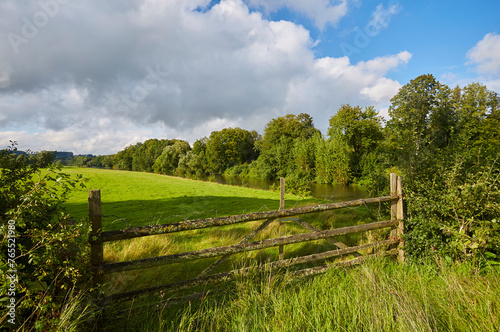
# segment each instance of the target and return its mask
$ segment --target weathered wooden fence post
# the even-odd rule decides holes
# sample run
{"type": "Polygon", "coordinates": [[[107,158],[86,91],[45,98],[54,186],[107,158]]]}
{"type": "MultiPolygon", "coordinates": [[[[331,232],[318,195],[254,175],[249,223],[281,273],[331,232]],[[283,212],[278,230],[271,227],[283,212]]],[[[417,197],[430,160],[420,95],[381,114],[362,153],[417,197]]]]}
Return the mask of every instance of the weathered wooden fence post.
{"type": "Polygon", "coordinates": [[[101,197],[100,190],[89,190],[89,196],[88,200],[89,206],[89,217],[91,225],[91,228],[89,241],[91,245],[90,257],[93,270],[93,286],[95,287],[99,284],[103,284],[103,275],[102,270],[98,268],[103,264],[103,243],[101,239],[102,227],[101,197]]]}
{"type": "MultiPolygon", "coordinates": [[[[390,195],[396,195],[397,193],[397,179],[398,177],[396,173],[391,173],[390,176],[390,195]]],[[[397,217],[397,209],[398,201],[394,200],[392,201],[391,202],[391,220],[395,220],[397,217]]],[[[396,231],[395,233],[390,235],[396,235],[396,231]]]]}
{"type": "Polygon", "coordinates": [[[399,196],[397,200],[391,201],[391,220],[399,220],[399,223],[397,227],[391,230],[391,238],[400,239],[400,243],[398,246],[398,262],[404,262],[404,255],[403,246],[404,242],[401,240],[404,233],[404,220],[406,216],[403,199],[402,177],[397,175],[396,173],[390,173],[390,194],[399,196]]]}
{"type": "MultiPolygon", "coordinates": [[[[281,176],[280,181],[280,206],[279,210],[281,211],[285,209],[285,178],[281,176]]],[[[284,246],[280,244],[279,249],[279,259],[282,260],[284,259],[284,246]]],[[[279,222],[279,235],[280,237],[284,235],[284,230],[283,228],[284,226],[281,220],[279,222]]]]}
{"type": "Polygon", "coordinates": [[[401,241],[398,247],[399,248],[398,259],[399,262],[404,262],[404,249],[403,251],[404,242],[402,239],[404,232],[404,219],[406,218],[406,214],[403,197],[402,177],[398,175],[397,180],[397,194],[399,198],[397,202],[396,218],[400,221],[397,230],[397,236],[401,241]]]}

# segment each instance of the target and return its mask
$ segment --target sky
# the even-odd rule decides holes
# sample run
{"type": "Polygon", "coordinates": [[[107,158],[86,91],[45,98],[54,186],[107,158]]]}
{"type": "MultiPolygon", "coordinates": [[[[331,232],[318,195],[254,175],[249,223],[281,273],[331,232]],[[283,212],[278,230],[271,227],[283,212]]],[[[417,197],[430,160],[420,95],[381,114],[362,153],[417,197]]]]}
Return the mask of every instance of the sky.
{"type": "Polygon", "coordinates": [[[326,135],[329,120],[343,104],[373,106],[386,118],[390,100],[402,86],[422,74],[432,74],[441,82],[453,87],[478,82],[500,93],[500,1],[422,0],[143,0],[42,0],[32,1],[0,0],[0,149],[9,146],[9,140],[17,141],[19,150],[39,151],[44,150],[71,151],[77,154],[113,154],[127,146],[153,138],[183,139],[191,143],[217,130],[238,127],[263,133],[266,124],[274,118],[288,114],[309,113],[316,127],[326,135]]]}

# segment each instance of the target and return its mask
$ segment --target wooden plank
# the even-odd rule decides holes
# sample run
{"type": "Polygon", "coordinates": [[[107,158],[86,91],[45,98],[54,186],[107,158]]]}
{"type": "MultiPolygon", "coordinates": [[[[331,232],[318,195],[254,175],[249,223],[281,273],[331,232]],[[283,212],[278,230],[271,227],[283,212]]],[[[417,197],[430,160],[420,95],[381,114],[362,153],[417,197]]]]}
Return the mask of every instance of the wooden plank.
{"type": "Polygon", "coordinates": [[[395,239],[386,240],[352,247],[348,247],[341,249],[332,250],[320,253],[297,257],[279,261],[269,263],[268,266],[272,268],[288,267],[289,266],[321,260],[335,257],[343,255],[350,254],[363,250],[382,247],[391,245],[400,242],[395,239]]]}
{"type": "Polygon", "coordinates": [[[195,251],[131,261],[120,262],[102,265],[103,272],[107,273],[118,272],[151,267],[174,263],[218,256],[268,248],[282,245],[322,239],[335,236],[388,227],[397,225],[398,221],[381,221],[375,223],[346,227],[330,230],[288,236],[222,247],[211,248],[195,251]]]}
{"type": "Polygon", "coordinates": [[[300,221],[300,217],[298,216],[289,216],[291,217],[279,218],[278,220],[283,223],[287,223],[300,221]]]}
{"type": "Polygon", "coordinates": [[[131,228],[119,230],[102,232],[100,240],[104,242],[128,239],[138,237],[156,235],[217,226],[228,225],[245,222],[273,218],[279,218],[297,215],[324,211],[375,203],[384,202],[388,202],[397,199],[397,195],[393,195],[381,197],[355,200],[342,202],[323,204],[318,205],[287,209],[280,211],[267,211],[215,218],[208,218],[170,224],[154,225],[131,228]]]}
{"type": "MultiPolygon", "coordinates": [[[[317,232],[321,231],[321,230],[317,228],[303,220],[300,219],[294,222],[305,228],[313,232],[317,232]]],[[[342,249],[347,248],[349,247],[345,244],[339,241],[334,238],[326,238],[325,240],[333,244],[339,248],[342,249]]],[[[352,253],[355,256],[361,256],[361,254],[356,252],[352,253]]]]}
{"type": "Polygon", "coordinates": [[[89,242],[91,243],[90,254],[90,258],[93,268],[93,283],[94,287],[103,283],[103,274],[100,268],[103,263],[103,243],[100,239],[102,231],[102,222],[101,199],[100,190],[90,190],[88,199],[89,215],[91,230],[89,236],[89,242]]]}
{"type": "MultiPolygon", "coordinates": [[[[275,220],[274,218],[270,218],[262,223],[260,225],[238,242],[238,244],[242,244],[247,243],[259,233],[266,228],[269,224],[275,220]]],[[[222,257],[204,270],[200,275],[200,276],[207,275],[231,256],[231,254],[227,254],[222,257]]]]}
{"type": "MultiPolygon", "coordinates": [[[[397,174],[395,173],[391,173],[390,176],[390,194],[393,195],[397,195],[397,174]]],[[[391,211],[390,209],[391,216],[391,220],[393,220],[397,219],[397,205],[398,201],[397,200],[393,200],[392,202],[391,200],[391,211]]],[[[392,229],[390,234],[390,238],[396,238],[398,237],[397,230],[398,229],[392,229]]]]}
{"type": "MultiPolygon", "coordinates": [[[[253,267],[249,267],[211,275],[196,278],[168,284],[141,289],[123,293],[114,294],[106,298],[106,302],[121,302],[129,300],[133,298],[145,296],[158,292],[167,293],[179,291],[202,285],[210,284],[232,280],[236,276],[246,275],[252,272],[265,271],[278,268],[286,267],[313,261],[322,260],[366,249],[379,247],[395,243],[398,240],[386,240],[380,242],[353,247],[316,254],[274,262],[262,265],[257,268],[253,267]]],[[[363,258],[372,257],[375,255],[380,255],[380,253],[363,256],[363,258]]],[[[390,251],[389,255],[397,254],[397,251],[390,251]]],[[[337,264],[344,264],[342,261],[337,264]]]]}
{"type": "Polygon", "coordinates": [[[334,264],[318,266],[297,271],[288,274],[293,277],[304,277],[311,276],[326,272],[330,268],[333,266],[341,266],[345,267],[360,264],[364,262],[372,257],[389,256],[397,256],[397,250],[393,249],[382,253],[378,253],[365,256],[358,257],[354,259],[346,261],[342,261],[334,264]]]}

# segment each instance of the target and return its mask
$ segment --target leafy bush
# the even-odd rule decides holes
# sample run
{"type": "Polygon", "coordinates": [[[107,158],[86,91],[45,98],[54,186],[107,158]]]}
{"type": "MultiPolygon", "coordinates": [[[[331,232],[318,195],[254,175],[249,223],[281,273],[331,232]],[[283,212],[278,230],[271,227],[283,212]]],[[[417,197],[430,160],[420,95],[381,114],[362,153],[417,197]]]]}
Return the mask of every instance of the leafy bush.
{"type": "Polygon", "coordinates": [[[3,297],[1,301],[10,300],[12,293],[7,297],[12,279],[8,279],[14,269],[17,278],[15,290],[16,309],[15,316],[15,323],[23,329],[50,330],[68,329],[74,322],[84,318],[89,308],[82,299],[85,282],[89,280],[87,242],[88,224],[73,221],[63,210],[62,205],[70,190],[79,185],[83,185],[82,178],[72,179],[58,168],[52,166],[46,171],[42,171],[18,158],[12,153],[15,149],[14,143],[8,150],[0,151],[0,195],[1,199],[0,214],[2,238],[1,243],[2,253],[7,253],[7,247],[15,252],[14,264],[8,255],[1,255],[0,261],[1,267],[0,280],[3,297]]]}
{"type": "Polygon", "coordinates": [[[433,252],[459,259],[469,258],[478,263],[485,253],[488,257],[500,256],[500,168],[496,159],[469,164],[464,156],[449,166],[443,166],[437,169],[434,175],[426,180],[416,181],[408,193],[409,220],[406,225],[410,233],[407,238],[406,245],[406,251],[412,256],[417,258],[427,256],[433,252]]]}

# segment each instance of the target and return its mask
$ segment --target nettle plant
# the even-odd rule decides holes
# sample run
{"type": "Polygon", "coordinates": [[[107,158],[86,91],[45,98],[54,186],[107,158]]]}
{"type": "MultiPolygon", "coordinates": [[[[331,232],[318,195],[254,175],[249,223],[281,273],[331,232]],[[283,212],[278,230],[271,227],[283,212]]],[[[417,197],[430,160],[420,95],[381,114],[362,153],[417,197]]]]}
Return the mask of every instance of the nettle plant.
{"type": "MultiPolygon", "coordinates": [[[[64,324],[74,320],[73,314],[77,313],[74,300],[86,287],[85,282],[89,281],[88,252],[86,243],[88,236],[88,223],[73,220],[63,209],[62,205],[70,191],[79,186],[84,186],[82,177],[73,178],[63,173],[59,167],[48,165],[46,169],[40,170],[37,165],[30,164],[25,156],[17,156],[12,153],[15,149],[14,145],[7,150],[0,151],[0,213],[2,238],[1,242],[2,252],[7,253],[7,235],[10,225],[15,225],[15,267],[17,278],[15,294],[16,304],[16,325],[25,329],[48,330],[61,328],[64,324]]],[[[0,262],[1,267],[0,280],[3,295],[11,283],[6,272],[12,268],[8,263],[7,255],[1,255],[0,262]]],[[[4,303],[9,299],[4,296],[0,300],[4,303]]]]}

